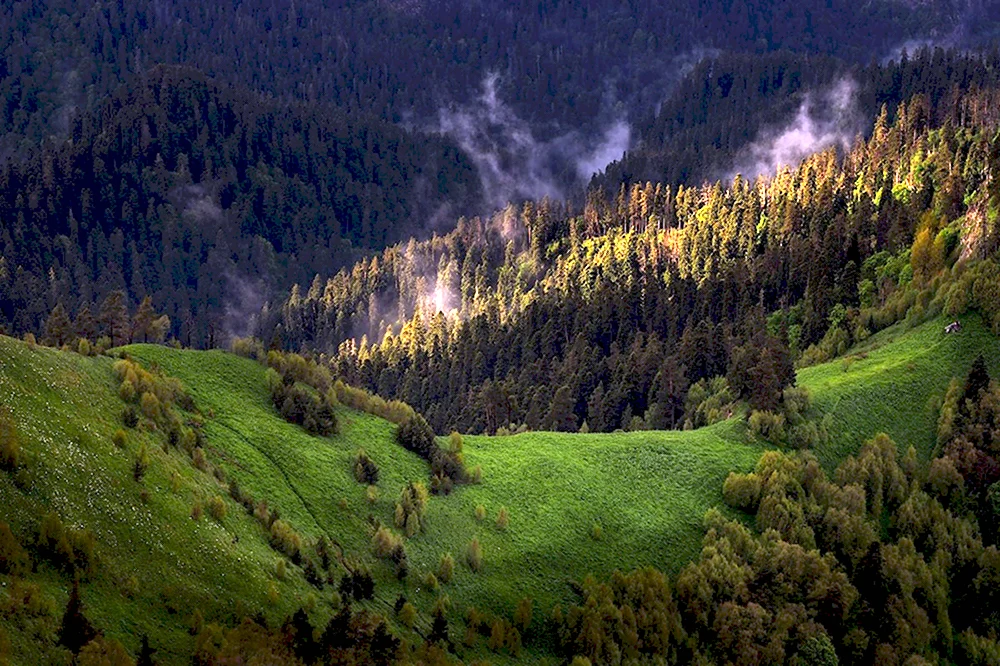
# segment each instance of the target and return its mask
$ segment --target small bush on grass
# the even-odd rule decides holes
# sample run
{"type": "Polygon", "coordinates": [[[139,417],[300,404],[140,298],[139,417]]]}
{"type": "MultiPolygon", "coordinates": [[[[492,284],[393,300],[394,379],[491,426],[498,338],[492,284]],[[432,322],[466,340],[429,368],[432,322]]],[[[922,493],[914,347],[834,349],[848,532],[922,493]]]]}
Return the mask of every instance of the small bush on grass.
{"type": "Polygon", "coordinates": [[[468,547],[466,555],[466,561],[471,570],[478,573],[482,568],[483,564],[483,558],[482,547],[478,539],[479,538],[473,538],[468,547]]]}
{"type": "Polygon", "coordinates": [[[446,553],[441,556],[437,577],[443,583],[447,583],[451,581],[454,573],[454,559],[450,553],[446,553]]]}
{"type": "Polygon", "coordinates": [[[220,522],[227,516],[227,508],[223,498],[216,496],[214,496],[208,500],[208,512],[215,520],[220,522]]]}

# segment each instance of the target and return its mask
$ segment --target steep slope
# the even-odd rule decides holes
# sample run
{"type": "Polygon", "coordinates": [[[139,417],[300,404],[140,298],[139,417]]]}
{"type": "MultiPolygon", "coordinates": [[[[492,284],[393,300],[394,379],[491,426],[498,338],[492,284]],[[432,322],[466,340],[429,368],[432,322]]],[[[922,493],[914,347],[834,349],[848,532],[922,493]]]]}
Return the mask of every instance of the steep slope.
{"type": "MultiPolygon", "coordinates": [[[[280,582],[274,576],[278,555],[271,549],[260,526],[234,503],[214,477],[195,469],[186,455],[174,448],[164,453],[162,433],[130,430],[123,450],[113,443],[123,405],[118,396],[110,357],[91,358],[28,345],[0,336],[0,408],[19,430],[27,462],[18,476],[0,472],[0,521],[7,522],[24,547],[34,544],[43,515],[55,512],[68,528],[92,531],[96,541],[96,564],[81,586],[85,612],[98,628],[120,641],[135,655],[141,634],[147,634],[163,663],[186,663],[195,646],[188,629],[195,608],[211,619],[260,612],[275,621],[287,616],[314,592],[299,575],[280,582]],[[197,521],[191,519],[193,504],[220,497],[227,507],[226,516],[219,521],[206,515],[197,521]],[[141,484],[133,480],[132,464],[141,447],[146,447],[151,462],[141,484]],[[268,585],[273,582],[280,593],[275,604],[268,600],[268,585]]],[[[36,613],[16,614],[0,613],[0,622],[12,644],[12,664],[48,664],[53,657],[52,641],[67,600],[71,576],[51,562],[32,553],[38,567],[28,578],[39,585],[41,602],[36,613]]],[[[10,578],[0,575],[5,592],[10,578]]],[[[318,616],[330,614],[319,604],[318,616]]]]}
{"type": "Polygon", "coordinates": [[[913,446],[923,462],[930,459],[936,443],[936,425],[940,406],[952,377],[964,377],[978,354],[983,354],[992,373],[1000,369],[1000,340],[990,332],[977,314],[961,317],[962,331],[955,334],[946,334],[943,329],[950,320],[940,316],[911,329],[902,324],[887,329],[873,336],[852,350],[843,358],[800,370],[797,375],[798,383],[809,388],[816,406],[827,416],[830,443],[815,452],[827,469],[832,471],[846,456],[856,454],[865,440],[880,432],[886,432],[903,451],[913,446]]]}

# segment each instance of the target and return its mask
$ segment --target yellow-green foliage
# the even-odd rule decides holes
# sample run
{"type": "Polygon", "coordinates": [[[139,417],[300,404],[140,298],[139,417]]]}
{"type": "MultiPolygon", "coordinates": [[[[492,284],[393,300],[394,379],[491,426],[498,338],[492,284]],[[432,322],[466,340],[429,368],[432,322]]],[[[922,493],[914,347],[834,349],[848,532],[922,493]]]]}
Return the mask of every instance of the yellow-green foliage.
{"type": "Polygon", "coordinates": [[[417,618],[417,609],[409,602],[405,602],[400,609],[398,616],[401,623],[408,628],[412,629],[416,622],[417,618]]]}
{"type": "Polygon", "coordinates": [[[481,571],[483,564],[483,556],[482,547],[478,538],[473,538],[467,549],[466,558],[467,563],[472,570],[476,572],[481,571]]]}
{"type": "Polygon", "coordinates": [[[158,398],[152,393],[148,392],[144,392],[140,399],[140,408],[143,414],[148,418],[154,421],[159,421],[162,417],[162,413],[161,404],[158,398]]]}
{"type": "Polygon", "coordinates": [[[518,627],[522,632],[527,630],[531,623],[532,617],[532,601],[530,597],[524,597],[519,601],[513,617],[514,625],[518,627]]]}
{"type": "Polygon", "coordinates": [[[372,538],[372,546],[375,553],[378,557],[390,557],[397,548],[402,547],[402,538],[384,526],[377,529],[372,538]]]}
{"type": "Polygon", "coordinates": [[[127,357],[118,360],[113,364],[112,369],[119,382],[119,396],[123,401],[132,404],[138,399],[139,408],[147,418],[159,422],[170,415],[172,406],[176,404],[187,411],[194,411],[194,403],[185,392],[181,384],[176,378],[164,376],[161,372],[151,372],[127,357]]]}
{"type": "Polygon", "coordinates": [[[96,537],[88,530],[78,530],[65,527],[58,515],[54,513],[48,513],[41,521],[37,542],[38,550],[57,563],[67,568],[85,572],[91,571],[95,565],[96,545],[96,537]]]}
{"type": "MultiPolygon", "coordinates": [[[[6,599],[0,595],[0,616],[5,616],[9,618],[26,617],[51,617],[56,615],[57,609],[56,602],[37,584],[14,577],[5,591],[6,599]]],[[[0,649],[0,657],[5,653],[0,649]]]]}
{"type": "Polygon", "coordinates": [[[227,508],[224,501],[221,497],[215,496],[208,500],[208,512],[214,519],[221,522],[227,516],[227,508]]]}
{"type": "Polygon", "coordinates": [[[280,519],[275,521],[271,526],[270,533],[272,546],[292,558],[295,558],[300,551],[302,546],[302,541],[300,535],[286,522],[280,519]]]}
{"type": "Polygon", "coordinates": [[[760,478],[755,473],[741,474],[730,472],[723,485],[723,496],[728,505],[747,511],[755,511],[760,500],[761,488],[760,478]]]}
{"type": "Polygon", "coordinates": [[[423,520],[426,510],[429,494],[425,486],[420,482],[411,482],[401,490],[400,499],[396,505],[394,517],[396,528],[405,529],[408,537],[413,536],[421,530],[423,520]]]}
{"type": "Polygon", "coordinates": [[[498,513],[496,520],[496,525],[497,529],[502,531],[507,529],[509,522],[509,515],[506,507],[501,507],[498,513]]]}
{"type": "Polygon", "coordinates": [[[19,574],[25,571],[30,565],[30,559],[28,554],[11,531],[9,525],[4,522],[0,522],[0,573],[19,574]]]}
{"type": "Polygon", "coordinates": [[[437,577],[442,583],[446,583],[450,582],[453,576],[455,563],[451,553],[446,553],[441,556],[437,577]]]}
{"type": "Polygon", "coordinates": [[[355,388],[344,384],[341,380],[337,380],[333,386],[337,400],[342,404],[353,409],[374,415],[396,424],[401,424],[416,415],[415,411],[407,404],[397,400],[387,401],[362,389],[355,388]]]}
{"type": "Polygon", "coordinates": [[[786,438],[785,423],[786,419],[784,414],[777,414],[766,411],[757,411],[753,411],[748,420],[749,431],[755,436],[772,443],[780,445],[785,443],[786,438]]]}
{"type": "Polygon", "coordinates": [[[690,416],[685,424],[685,429],[699,428],[723,421],[731,417],[735,406],[736,399],[733,395],[724,377],[717,377],[710,380],[700,380],[690,387],[685,403],[685,414],[690,416]]]}

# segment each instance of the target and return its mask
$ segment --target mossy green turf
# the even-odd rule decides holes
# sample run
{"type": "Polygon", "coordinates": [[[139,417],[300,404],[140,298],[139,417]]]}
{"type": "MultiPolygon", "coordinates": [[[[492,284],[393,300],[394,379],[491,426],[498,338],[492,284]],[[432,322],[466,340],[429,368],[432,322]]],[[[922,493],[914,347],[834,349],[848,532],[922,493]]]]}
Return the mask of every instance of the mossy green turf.
{"type": "MultiPolygon", "coordinates": [[[[534,599],[536,624],[557,604],[573,600],[570,581],[648,564],[673,572],[698,553],[704,511],[721,503],[721,486],[727,472],[751,470],[765,445],[752,442],[739,418],[692,432],[647,432],[577,435],[542,432],[506,437],[465,437],[466,464],[483,468],[483,482],[430,500],[424,531],[406,542],[412,572],[405,584],[371,554],[369,516],[390,525],[399,490],[410,480],[427,481],[427,464],[393,442],[394,425],[365,414],[339,408],[340,434],[319,439],[280,419],[271,404],[260,364],[222,352],[182,351],[142,344],[124,350],[145,365],[156,365],[182,381],[203,414],[210,458],[258,499],[264,499],[306,537],[327,535],[343,548],[346,557],[368,564],[377,578],[375,609],[388,616],[398,594],[405,594],[422,611],[417,630],[427,632],[430,609],[440,592],[450,595],[455,623],[469,604],[509,618],[520,597],[534,599]],[[379,496],[373,505],[352,475],[352,459],[363,447],[380,467],[379,496]],[[456,557],[456,578],[437,593],[424,589],[423,581],[446,551],[456,557]],[[473,574],[463,561],[467,546],[475,536],[483,544],[484,570],[473,574]],[[500,532],[494,522],[501,506],[509,511],[510,527],[500,532]],[[476,521],[476,506],[486,507],[486,520],[476,521]]],[[[233,503],[222,526],[207,518],[197,523],[189,518],[191,503],[225,491],[210,475],[195,471],[181,452],[161,453],[161,435],[131,433],[127,452],[116,450],[110,441],[122,408],[108,358],[89,359],[0,338],[0,398],[25,434],[35,479],[26,495],[5,475],[0,475],[0,500],[18,535],[30,534],[46,510],[55,509],[69,523],[96,531],[103,559],[83,597],[98,625],[134,651],[140,632],[148,632],[168,664],[192,648],[185,611],[172,615],[162,608],[164,587],[212,614],[235,612],[237,598],[250,610],[264,610],[272,620],[285,616],[312,592],[295,568],[285,582],[273,579],[277,555],[267,546],[263,530],[233,503]],[[150,491],[149,504],[142,503],[129,466],[141,439],[154,455],[145,485],[150,491]],[[122,596],[120,581],[134,574],[141,584],[135,600],[122,596]],[[272,581],[282,593],[277,607],[267,606],[266,590],[272,581]],[[168,488],[171,471],[182,475],[184,487],[176,495],[168,488]]],[[[965,374],[977,353],[985,352],[993,371],[1000,369],[1000,342],[972,315],[959,335],[945,336],[941,319],[910,329],[895,327],[870,338],[851,357],[799,371],[798,382],[811,390],[816,408],[829,415],[830,442],[816,452],[831,467],[880,430],[888,432],[901,446],[914,445],[926,459],[934,446],[935,409],[952,377],[965,374]]],[[[43,566],[40,575],[61,609],[66,597],[66,578],[43,566]]],[[[314,623],[324,623],[329,613],[329,588],[318,597],[314,623]]],[[[14,635],[15,645],[32,664],[31,637],[14,635]]],[[[546,647],[532,643],[526,657],[539,658],[546,647]]],[[[461,638],[460,624],[453,624],[453,639],[461,638]]]]}

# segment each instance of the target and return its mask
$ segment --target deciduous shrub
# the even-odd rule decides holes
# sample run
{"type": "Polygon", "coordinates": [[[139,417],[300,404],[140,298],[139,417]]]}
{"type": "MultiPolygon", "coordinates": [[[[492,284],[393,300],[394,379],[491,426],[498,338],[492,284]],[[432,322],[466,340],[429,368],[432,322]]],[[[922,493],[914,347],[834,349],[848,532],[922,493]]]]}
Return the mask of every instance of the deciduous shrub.
{"type": "Polygon", "coordinates": [[[453,576],[455,563],[451,553],[446,553],[441,556],[437,577],[442,583],[446,583],[450,582],[453,576]]]}
{"type": "Polygon", "coordinates": [[[467,549],[466,556],[466,561],[469,567],[475,572],[481,571],[483,564],[483,557],[482,548],[478,538],[473,538],[467,549]]]}
{"type": "Polygon", "coordinates": [[[96,548],[96,539],[93,533],[88,530],[79,530],[65,527],[58,515],[50,512],[41,521],[37,543],[38,551],[56,564],[69,571],[88,573],[92,571],[95,564],[96,548]]]}
{"type": "Polygon", "coordinates": [[[777,414],[767,411],[758,411],[754,410],[751,414],[748,421],[749,430],[755,436],[768,441],[774,444],[782,445],[786,442],[785,419],[784,414],[777,414]]]}
{"type": "Polygon", "coordinates": [[[300,535],[286,522],[277,518],[272,524],[270,528],[270,540],[272,547],[279,551],[284,553],[294,562],[299,560],[301,553],[302,541],[300,535]]]}
{"type": "Polygon", "coordinates": [[[221,521],[227,516],[227,508],[223,498],[214,495],[207,503],[209,515],[217,521],[221,521]]]}
{"type": "Polygon", "coordinates": [[[375,533],[372,538],[372,546],[375,553],[378,557],[389,558],[395,549],[402,546],[402,538],[385,527],[380,527],[375,533]]]}
{"type": "Polygon", "coordinates": [[[138,425],[139,419],[138,413],[135,407],[131,404],[123,408],[121,417],[124,425],[128,428],[134,428],[138,425]]]}
{"type": "Polygon", "coordinates": [[[400,622],[405,626],[412,629],[416,622],[417,618],[417,610],[411,603],[405,602],[399,610],[398,615],[400,622]]]}
{"type": "Polygon", "coordinates": [[[524,597],[519,601],[513,617],[514,625],[519,628],[522,632],[527,630],[531,623],[532,617],[532,600],[528,597],[524,597]]]}
{"type": "Polygon", "coordinates": [[[141,482],[150,464],[149,455],[147,450],[144,445],[143,445],[138,452],[134,461],[133,462],[133,477],[136,482],[141,482]]]}
{"type": "Polygon", "coordinates": [[[761,495],[761,480],[755,473],[741,474],[730,472],[724,482],[723,487],[723,494],[725,502],[730,506],[750,512],[756,511],[761,495]]]}
{"type": "Polygon", "coordinates": [[[0,521],[0,573],[18,575],[24,573],[30,566],[30,559],[26,551],[12,532],[8,524],[0,521]]]}
{"type": "Polygon", "coordinates": [[[506,507],[501,507],[498,513],[496,520],[496,528],[502,531],[506,530],[509,524],[509,515],[506,507]]]}

